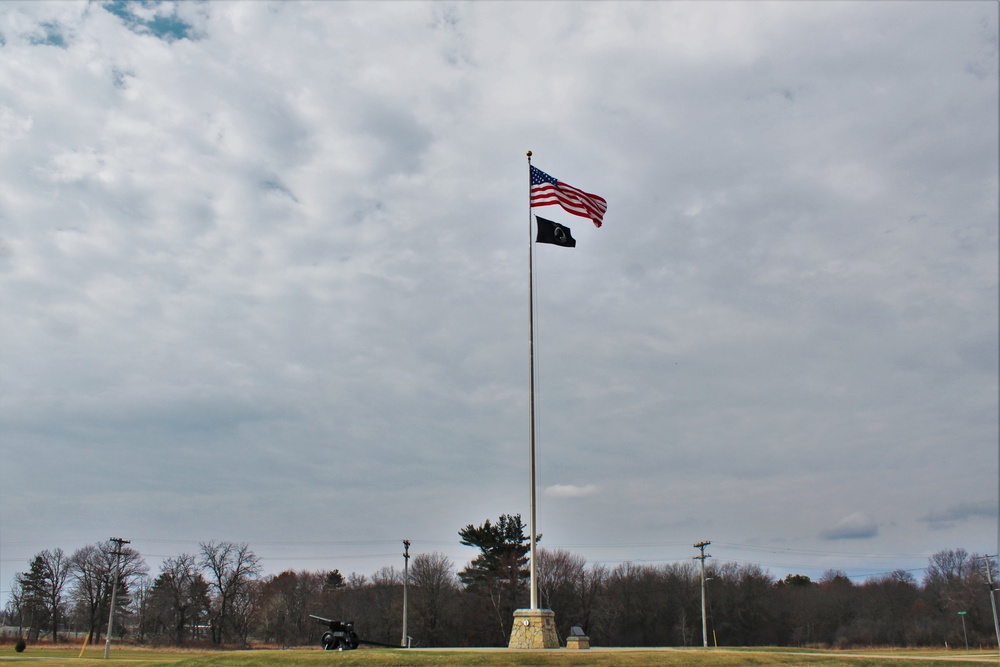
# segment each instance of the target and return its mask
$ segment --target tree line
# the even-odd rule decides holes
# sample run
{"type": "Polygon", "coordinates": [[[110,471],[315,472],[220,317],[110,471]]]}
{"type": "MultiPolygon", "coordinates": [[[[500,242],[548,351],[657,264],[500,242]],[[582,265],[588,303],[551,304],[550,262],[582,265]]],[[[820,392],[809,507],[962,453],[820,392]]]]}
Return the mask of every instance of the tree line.
{"type": "MultiPolygon", "coordinates": [[[[116,587],[114,631],[117,639],[148,645],[245,646],[252,643],[287,646],[317,644],[323,628],[310,614],[353,621],[362,638],[398,646],[402,641],[404,571],[386,566],[369,575],[353,573],[345,577],[339,570],[290,571],[264,576],[258,556],[244,543],[216,542],[200,543],[198,551],[164,559],[154,574],[138,551],[108,541],[88,545],[67,556],[61,549],[43,550],[29,561],[27,571],[16,574],[1,621],[33,641],[101,640],[111,613],[111,586],[116,587]]],[[[818,581],[793,573],[779,580],[757,565],[709,560],[706,565],[706,622],[709,646],[783,645],[788,646],[966,646],[996,646],[996,636],[989,580],[997,578],[992,560],[959,548],[933,554],[921,580],[901,569],[856,583],[839,571],[830,569],[818,581]]],[[[694,562],[659,564],[588,564],[584,558],[565,550],[539,548],[537,566],[540,606],[554,610],[561,642],[573,626],[581,626],[595,646],[698,646],[702,644],[701,570],[694,562]]],[[[520,515],[502,515],[499,519],[459,530],[461,542],[480,551],[462,570],[438,552],[415,554],[407,565],[407,627],[413,646],[503,646],[508,642],[514,609],[528,606],[528,545],[520,515]]]]}

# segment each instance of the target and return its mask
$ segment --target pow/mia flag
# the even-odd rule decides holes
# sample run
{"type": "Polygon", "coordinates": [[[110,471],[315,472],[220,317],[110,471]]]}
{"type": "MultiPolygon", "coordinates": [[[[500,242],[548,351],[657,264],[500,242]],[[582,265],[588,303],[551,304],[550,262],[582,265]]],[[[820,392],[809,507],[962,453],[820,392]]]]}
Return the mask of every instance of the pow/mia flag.
{"type": "Polygon", "coordinates": [[[543,218],[536,215],[537,229],[536,242],[552,244],[567,247],[575,247],[577,241],[572,237],[570,228],[560,224],[543,218]]]}

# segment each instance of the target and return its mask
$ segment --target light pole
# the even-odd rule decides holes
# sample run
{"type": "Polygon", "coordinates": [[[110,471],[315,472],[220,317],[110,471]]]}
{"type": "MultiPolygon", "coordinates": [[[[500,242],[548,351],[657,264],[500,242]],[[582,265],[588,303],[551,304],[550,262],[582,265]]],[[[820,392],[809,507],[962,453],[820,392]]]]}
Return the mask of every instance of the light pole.
{"type": "Polygon", "coordinates": [[[403,539],[404,549],[404,572],[403,621],[401,645],[404,648],[408,648],[408,626],[407,622],[408,600],[408,565],[410,541],[403,539]]]}
{"type": "Polygon", "coordinates": [[[965,640],[966,649],[968,652],[969,648],[968,638],[967,634],[965,620],[966,611],[958,611],[957,613],[959,614],[962,620],[963,632],[965,640]]]}
{"type": "Polygon", "coordinates": [[[704,649],[708,647],[707,634],[706,605],[705,578],[705,561],[710,555],[705,553],[705,547],[709,545],[711,541],[702,541],[694,545],[695,548],[699,548],[701,552],[700,556],[693,557],[701,561],[701,601],[702,623],[703,645],[704,649]]]}

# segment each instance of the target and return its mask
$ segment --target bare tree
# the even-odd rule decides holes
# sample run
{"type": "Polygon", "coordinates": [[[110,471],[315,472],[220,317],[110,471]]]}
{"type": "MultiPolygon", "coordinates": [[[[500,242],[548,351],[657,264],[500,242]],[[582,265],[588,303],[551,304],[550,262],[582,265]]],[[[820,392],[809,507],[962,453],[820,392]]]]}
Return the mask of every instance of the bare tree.
{"type": "Polygon", "coordinates": [[[564,549],[539,549],[537,567],[538,588],[542,604],[546,608],[566,613],[570,604],[564,601],[560,605],[560,598],[566,597],[571,599],[573,583],[585,566],[586,560],[581,556],[575,555],[564,549]]]}
{"type": "Polygon", "coordinates": [[[410,577],[412,585],[413,633],[419,643],[424,646],[440,646],[446,638],[450,637],[454,619],[451,610],[456,608],[459,582],[454,572],[452,562],[443,554],[435,552],[415,555],[410,570],[410,577]]]}
{"type": "Polygon", "coordinates": [[[8,620],[7,622],[12,624],[16,622],[18,629],[18,637],[22,636],[25,625],[25,614],[26,610],[24,602],[24,590],[20,575],[16,575],[12,583],[9,597],[4,609],[4,614],[8,620]]]}
{"type": "Polygon", "coordinates": [[[18,573],[15,577],[15,582],[20,594],[20,607],[22,616],[27,622],[29,639],[39,637],[42,631],[48,630],[53,616],[47,604],[48,581],[42,556],[38,555],[31,560],[28,572],[24,573],[18,573]]]}
{"type": "Polygon", "coordinates": [[[605,589],[605,585],[608,577],[608,570],[606,566],[599,564],[593,564],[581,571],[574,583],[574,592],[576,599],[578,614],[576,622],[589,632],[594,612],[598,605],[599,600],[605,589]]]}
{"type": "Polygon", "coordinates": [[[134,625],[135,637],[139,643],[145,643],[150,629],[150,598],[154,582],[152,578],[145,574],[135,578],[132,599],[132,611],[135,621],[134,625]]]}
{"type": "Polygon", "coordinates": [[[99,640],[101,632],[99,621],[101,607],[105,600],[110,598],[110,590],[111,576],[107,561],[102,555],[99,545],[88,545],[76,551],[72,556],[74,583],[72,596],[76,604],[77,613],[87,625],[90,641],[95,642],[99,640]]]}
{"type": "Polygon", "coordinates": [[[48,614],[53,643],[58,642],[58,628],[62,619],[63,599],[64,590],[69,576],[70,562],[61,549],[57,548],[51,551],[45,550],[36,555],[32,564],[32,573],[37,572],[37,576],[32,578],[36,586],[35,593],[40,596],[43,602],[43,607],[48,614]]]}
{"type": "Polygon", "coordinates": [[[208,609],[208,584],[199,570],[195,555],[182,554],[176,558],[167,558],[161,566],[160,573],[153,584],[149,604],[151,619],[151,626],[156,636],[168,636],[175,645],[183,645],[190,635],[191,627],[198,624],[208,609]]]}
{"type": "Polygon", "coordinates": [[[209,584],[215,595],[212,604],[210,621],[212,632],[212,642],[218,645],[224,644],[229,630],[234,630],[245,638],[245,632],[239,631],[246,625],[245,620],[233,612],[244,612],[250,607],[242,596],[250,595],[252,591],[251,583],[260,575],[259,558],[251,551],[246,543],[218,542],[201,543],[201,558],[199,562],[209,572],[209,584]]]}
{"type": "Polygon", "coordinates": [[[769,573],[756,564],[725,563],[716,565],[713,572],[714,580],[709,595],[718,621],[717,626],[724,642],[730,645],[754,645],[775,644],[779,635],[778,620],[778,598],[775,581],[769,573]]]}
{"type": "Polygon", "coordinates": [[[908,626],[912,623],[911,611],[919,598],[919,590],[914,577],[907,571],[897,570],[886,574],[879,575],[869,579],[857,587],[854,604],[857,611],[853,623],[841,632],[845,642],[851,645],[906,645],[910,643],[908,626]]]}
{"type": "Polygon", "coordinates": [[[939,551],[930,557],[924,581],[925,588],[930,600],[943,611],[953,611],[964,610],[969,604],[971,583],[979,583],[980,574],[979,565],[974,554],[969,554],[965,549],[961,549],[939,551]]]}
{"type": "Polygon", "coordinates": [[[371,598],[374,613],[372,631],[380,636],[379,642],[390,643],[400,636],[402,612],[402,572],[391,566],[381,568],[372,575],[370,584],[371,598]]]}
{"type": "Polygon", "coordinates": [[[244,646],[248,643],[251,629],[260,611],[261,593],[262,583],[257,577],[248,581],[248,585],[240,588],[233,599],[230,608],[231,625],[236,636],[244,646]]]}
{"type": "Polygon", "coordinates": [[[133,580],[147,572],[148,568],[138,552],[129,547],[122,547],[119,553],[116,543],[109,540],[83,547],[75,552],[70,559],[73,582],[71,595],[76,605],[77,613],[87,625],[91,643],[98,641],[101,635],[101,623],[108,617],[116,557],[120,557],[118,588],[119,593],[116,602],[116,613],[130,605],[130,587],[133,580]]]}
{"type": "Polygon", "coordinates": [[[569,628],[574,625],[581,625],[586,628],[589,623],[589,609],[588,600],[595,591],[584,591],[592,586],[593,582],[587,582],[586,559],[562,549],[550,550],[540,548],[538,562],[538,587],[543,606],[556,612],[557,629],[560,640],[568,635],[569,628]]]}
{"type": "Polygon", "coordinates": [[[957,612],[966,612],[965,618],[970,639],[989,641],[993,633],[993,621],[988,592],[988,583],[982,563],[983,557],[975,553],[970,553],[963,549],[941,551],[931,556],[924,580],[924,594],[928,602],[940,612],[938,623],[941,634],[951,635],[957,643],[960,636],[957,612]]]}
{"type": "Polygon", "coordinates": [[[625,562],[616,566],[609,575],[605,611],[600,616],[596,634],[598,640],[610,645],[650,645],[655,643],[664,644],[669,643],[650,632],[661,632],[665,624],[659,617],[654,601],[660,598],[658,576],[655,567],[625,562]]]}
{"type": "Polygon", "coordinates": [[[324,587],[330,577],[329,573],[294,572],[290,570],[268,578],[261,583],[260,610],[257,621],[259,630],[263,637],[287,646],[302,643],[315,633],[316,623],[308,617],[310,613],[322,614],[324,587]]]}

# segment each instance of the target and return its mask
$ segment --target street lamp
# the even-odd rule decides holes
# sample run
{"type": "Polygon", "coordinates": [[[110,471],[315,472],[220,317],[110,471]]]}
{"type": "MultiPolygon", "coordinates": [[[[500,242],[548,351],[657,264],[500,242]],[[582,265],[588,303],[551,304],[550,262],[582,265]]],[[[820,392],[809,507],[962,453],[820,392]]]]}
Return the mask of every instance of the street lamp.
{"type": "Polygon", "coordinates": [[[965,620],[966,611],[958,611],[957,613],[959,614],[962,620],[963,632],[965,639],[966,649],[968,652],[969,648],[968,638],[967,634],[965,620]]]}

